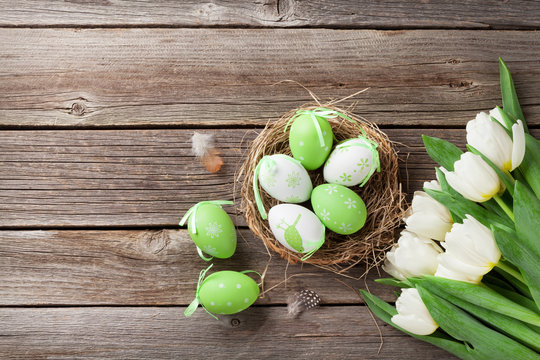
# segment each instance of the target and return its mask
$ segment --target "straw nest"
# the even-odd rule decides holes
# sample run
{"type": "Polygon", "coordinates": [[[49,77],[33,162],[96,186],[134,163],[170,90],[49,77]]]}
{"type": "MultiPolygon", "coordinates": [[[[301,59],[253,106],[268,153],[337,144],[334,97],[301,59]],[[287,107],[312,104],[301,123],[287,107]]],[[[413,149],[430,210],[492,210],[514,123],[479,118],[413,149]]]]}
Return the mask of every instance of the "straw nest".
{"type": "MultiPolygon", "coordinates": [[[[332,105],[323,105],[323,107],[335,110],[349,116],[363,128],[368,138],[377,142],[381,166],[381,172],[375,172],[364,187],[351,187],[365,202],[368,216],[364,227],[359,231],[350,235],[340,235],[328,230],[324,244],[313,256],[303,261],[340,274],[363,261],[366,267],[364,274],[383,260],[385,252],[392,246],[395,238],[394,234],[403,215],[403,205],[404,198],[398,178],[398,158],[393,145],[386,135],[374,124],[345,110],[332,105]]],[[[300,109],[314,109],[322,105],[312,105],[292,110],[282,116],[278,121],[268,124],[252,143],[246,158],[238,174],[243,177],[241,193],[242,197],[242,209],[249,227],[264,243],[266,248],[275,252],[292,264],[298,263],[303,255],[291,251],[280,244],[272,234],[267,221],[262,219],[257,209],[252,184],[255,169],[260,159],[265,155],[280,154],[291,155],[288,140],[288,131],[284,132],[287,122],[300,109]]],[[[356,137],[362,134],[357,125],[340,117],[328,120],[338,141],[356,137]]],[[[314,187],[324,183],[322,168],[309,172],[314,187]]],[[[266,194],[264,190],[260,189],[260,195],[266,210],[280,202],[266,194]]],[[[301,205],[312,209],[309,201],[301,205]]]]}

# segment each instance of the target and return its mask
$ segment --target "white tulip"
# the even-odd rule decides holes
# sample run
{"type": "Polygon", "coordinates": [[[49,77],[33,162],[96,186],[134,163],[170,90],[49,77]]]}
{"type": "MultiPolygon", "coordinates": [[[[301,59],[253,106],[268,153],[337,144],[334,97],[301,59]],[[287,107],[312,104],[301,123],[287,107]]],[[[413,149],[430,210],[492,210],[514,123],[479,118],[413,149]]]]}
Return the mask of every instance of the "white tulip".
{"type": "Polygon", "coordinates": [[[462,224],[454,224],[451,231],[446,235],[445,242],[440,244],[445,248],[445,252],[438,257],[439,265],[435,274],[437,276],[475,283],[477,283],[481,280],[482,276],[489,272],[499,261],[501,254],[497,246],[492,232],[485,226],[479,222],[472,216],[467,215],[462,224]]]}
{"type": "MultiPolygon", "coordinates": [[[[422,191],[416,191],[414,194],[411,207],[409,210],[409,215],[403,218],[406,224],[406,229],[420,235],[436,240],[443,241],[447,232],[452,228],[452,219],[449,210],[443,205],[431,197],[426,193],[422,191]]],[[[436,190],[441,190],[440,186],[437,181],[423,183],[425,188],[436,190]]]]}
{"type": "MultiPolygon", "coordinates": [[[[497,123],[491,120],[488,114],[482,112],[477,115],[475,119],[468,122],[466,127],[467,135],[467,143],[475,148],[494,163],[498,167],[504,171],[512,171],[521,164],[525,153],[525,139],[523,123],[519,119],[517,124],[512,125],[513,139],[507,134],[504,128],[497,123]]],[[[500,119],[500,114],[497,109],[493,109],[496,110],[500,119]]]]}
{"type": "Polygon", "coordinates": [[[398,314],[393,316],[391,320],[393,323],[411,333],[418,335],[428,335],[433,333],[438,328],[438,324],[434,321],[427,308],[423,302],[416,288],[408,288],[402,290],[402,293],[396,301],[396,307],[398,314]]]}
{"type": "Polygon", "coordinates": [[[478,202],[483,202],[488,200],[498,193],[501,187],[501,183],[499,178],[493,169],[479,156],[469,152],[467,152],[461,155],[460,159],[454,163],[454,171],[449,171],[442,169],[446,176],[446,179],[450,186],[467,199],[478,202]]]}
{"type": "Polygon", "coordinates": [[[382,269],[397,279],[404,280],[409,277],[424,275],[431,275],[435,274],[438,264],[437,257],[443,250],[432,240],[418,235],[404,229],[398,241],[386,255],[385,262],[382,269]]]}

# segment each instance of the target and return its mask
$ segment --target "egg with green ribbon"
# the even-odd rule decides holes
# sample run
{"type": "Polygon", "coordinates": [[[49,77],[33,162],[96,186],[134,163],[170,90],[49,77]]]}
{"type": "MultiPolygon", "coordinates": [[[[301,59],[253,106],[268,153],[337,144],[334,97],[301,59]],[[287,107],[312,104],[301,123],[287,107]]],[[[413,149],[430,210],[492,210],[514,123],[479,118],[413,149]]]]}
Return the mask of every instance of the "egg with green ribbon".
{"type": "Polygon", "coordinates": [[[302,261],[308,258],[321,247],[325,240],[325,227],[314,213],[308,209],[302,206],[294,204],[280,204],[271,208],[268,214],[268,219],[270,228],[276,239],[285,247],[290,250],[304,255],[302,261]]]}
{"type": "Polygon", "coordinates": [[[280,201],[290,203],[299,203],[304,202],[310,199],[312,188],[312,182],[306,170],[298,161],[291,157],[283,154],[276,154],[268,156],[264,156],[259,162],[255,170],[253,181],[253,189],[257,205],[262,218],[266,220],[267,216],[260,196],[258,184],[272,197],[280,201]]]}
{"type": "Polygon", "coordinates": [[[325,181],[329,183],[342,185],[346,186],[365,185],[374,172],[380,170],[379,154],[377,150],[377,143],[363,136],[345,141],[337,145],[328,158],[324,165],[323,174],[325,181]]]}
{"type": "Polygon", "coordinates": [[[224,314],[222,315],[234,314],[244,310],[253,304],[259,296],[259,284],[245,273],[259,273],[249,270],[240,272],[234,271],[219,271],[212,274],[205,278],[206,273],[213,265],[200,272],[195,298],[185,311],[185,315],[189,317],[196,309],[200,303],[207,312],[216,317],[212,314],[224,314]]]}
{"type": "Polygon", "coordinates": [[[312,193],[311,202],[315,213],[322,223],[329,229],[339,234],[346,235],[353,234],[362,228],[365,223],[367,214],[365,205],[360,196],[350,189],[344,186],[335,184],[323,184],[316,187],[312,193]]]}
{"type": "Polygon", "coordinates": [[[336,111],[324,108],[319,108],[311,110],[299,110],[289,121],[285,129],[285,132],[290,123],[289,144],[291,152],[294,158],[300,161],[303,166],[308,170],[313,170],[319,168],[324,162],[328,156],[332,148],[333,140],[333,134],[331,126],[327,119],[339,116],[336,111]]]}
{"type": "Polygon", "coordinates": [[[215,201],[204,201],[197,204],[190,208],[180,222],[179,226],[183,226],[187,221],[188,227],[188,233],[195,244],[200,257],[208,262],[213,257],[225,259],[231,257],[236,250],[237,238],[235,227],[229,215],[222,209],[221,205],[230,205],[235,204],[231,201],[225,201],[217,200],[215,201]],[[210,255],[212,257],[206,257],[203,253],[210,255]]]}

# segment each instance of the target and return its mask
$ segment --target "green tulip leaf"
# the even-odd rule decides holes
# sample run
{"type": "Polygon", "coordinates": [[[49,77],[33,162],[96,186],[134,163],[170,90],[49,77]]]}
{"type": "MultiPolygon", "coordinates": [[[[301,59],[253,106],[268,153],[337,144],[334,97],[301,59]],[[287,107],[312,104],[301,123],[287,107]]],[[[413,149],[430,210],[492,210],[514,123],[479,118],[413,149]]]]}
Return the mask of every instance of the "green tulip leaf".
{"type": "Polygon", "coordinates": [[[512,78],[509,70],[505,62],[500,58],[499,59],[500,83],[502,99],[503,107],[504,111],[510,115],[517,120],[518,119],[522,120],[524,125],[525,131],[528,132],[523,113],[519,103],[512,78]]]}
{"type": "Polygon", "coordinates": [[[540,314],[516,303],[510,300],[488,287],[450,279],[426,275],[422,278],[410,278],[409,281],[416,285],[421,285],[426,289],[440,296],[444,297],[450,295],[460,299],[495,312],[499,313],[536,326],[540,326],[540,314]]]}
{"type": "Polygon", "coordinates": [[[445,294],[443,298],[464,310],[498,329],[515,340],[540,352],[540,333],[537,333],[524,323],[520,321],[473,304],[451,295],[445,294]]]}
{"type": "Polygon", "coordinates": [[[505,185],[507,190],[510,192],[511,196],[513,196],[514,188],[514,184],[512,179],[495,165],[493,162],[479,151],[472,146],[467,144],[467,149],[472,153],[478,155],[493,169],[504,184],[505,185]]]}
{"type": "Polygon", "coordinates": [[[460,159],[460,156],[464,153],[458,147],[451,143],[445,140],[439,138],[422,135],[422,138],[427,152],[430,157],[437,163],[446,169],[450,171],[454,171],[454,162],[460,159]]]}
{"type": "Polygon", "coordinates": [[[538,308],[535,302],[528,298],[520,294],[513,289],[511,290],[490,283],[486,283],[483,279],[483,283],[490,288],[514,302],[533,311],[538,311],[538,308]]]}
{"type": "Polygon", "coordinates": [[[513,232],[510,232],[492,225],[491,229],[494,235],[497,245],[504,257],[517,266],[521,271],[523,277],[536,304],[536,311],[540,310],[540,278],[537,276],[539,259],[513,232]]]}
{"type": "Polygon", "coordinates": [[[402,281],[397,279],[391,278],[380,278],[375,280],[376,283],[378,283],[386,285],[394,286],[402,288],[409,288],[413,286],[407,281],[402,281]]]}
{"type": "Polygon", "coordinates": [[[456,341],[439,330],[435,331],[433,334],[426,336],[413,334],[394,324],[391,320],[392,316],[397,314],[397,310],[395,308],[376,296],[367,292],[367,291],[360,289],[360,291],[367,305],[372,312],[384,322],[405,333],[415,338],[439,347],[463,359],[477,359],[470,351],[470,349],[462,343],[456,341]]]}
{"type": "MultiPolygon", "coordinates": [[[[450,186],[446,179],[446,177],[444,173],[439,167],[435,168],[436,174],[436,176],[440,184],[442,191],[452,196],[453,197],[459,198],[463,198],[464,199],[462,195],[460,194],[450,186]]],[[[450,210],[449,210],[453,221],[456,223],[462,223],[463,219],[454,212],[450,210]]]]}
{"type": "Polygon", "coordinates": [[[456,214],[462,219],[466,218],[466,213],[474,217],[474,218],[487,227],[491,226],[491,224],[501,224],[509,227],[513,227],[513,223],[507,216],[501,217],[478,204],[462,197],[454,197],[447,193],[440,191],[428,189],[424,189],[425,192],[433,198],[445,206],[452,212],[456,214]]]}
{"type": "Polygon", "coordinates": [[[525,134],[526,145],[526,149],[524,158],[521,164],[518,169],[521,174],[526,180],[531,189],[535,192],[536,197],[540,199],[540,142],[529,134],[525,134]]]}
{"type": "Polygon", "coordinates": [[[422,285],[418,285],[417,288],[422,299],[434,320],[438,323],[441,328],[451,336],[458,340],[464,341],[471,345],[470,351],[476,358],[483,359],[499,359],[503,360],[514,359],[535,359],[539,357],[534,351],[501,333],[494,330],[484,325],[462,309],[441,297],[434,294],[429,291],[422,285]]]}
{"type": "Polygon", "coordinates": [[[518,180],[515,185],[514,200],[514,214],[515,218],[517,235],[524,247],[530,250],[535,256],[537,260],[537,264],[540,260],[540,242],[538,236],[538,232],[540,228],[540,200],[522,184],[518,180]]]}

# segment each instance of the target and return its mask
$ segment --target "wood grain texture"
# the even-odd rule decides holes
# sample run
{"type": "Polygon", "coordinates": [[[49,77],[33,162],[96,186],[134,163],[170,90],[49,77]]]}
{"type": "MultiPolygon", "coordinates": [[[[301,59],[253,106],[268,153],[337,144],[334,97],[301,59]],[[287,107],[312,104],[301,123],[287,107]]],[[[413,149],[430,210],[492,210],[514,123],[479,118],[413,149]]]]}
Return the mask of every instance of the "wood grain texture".
{"type": "Polygon", "coordinates": [[[455,359],[451,355],[438,348],[414,339],[377,320],[385,340],[379,355],[378,350],[380,343],[379,332],[365,306],[333,306],[320,308],[304,314],[298,319],[287,318],[285,307],[253,307],[239,314],[224,317],[218,322],[200,309],[189,319],[183,318],[184,307],[102,308],[56,308],[51,309],[33,308],[0,308],[0,320],[2,324],[10,324],[0,329],[0,354],[3,358],[16,359],[42,359],[101,358],[134,359],[146,358],[157,359],[221,359],[277,359],[416,359],[437,360],[455,359]]]}
{"type": "MultiPolygon", "coordinates": [[[[26,305],[30,306],[71,305],[187,305],[193,300],[200,271],[210,265],[198,257],[195,247],[186,230],[172,230],[113,231],[0,231],[0,306],[26,305]]],[[[229,259],[213,259],[214,266],[210,273],[221,270],[253,270],[263,273],[267,267],[264,286],[267,290],[257,304],[285,304],[289,296],[302,289],[311,289],[320,295],[324,304],[361,304],[361,300],[355,289],[368,287],[371,291],[389,301],[395,301],[394,288],[377,284],[373,280],[379,277],[374,269],[367,279],[359,279],[365,269],[359,265],[347,273],[348,278],[308,265],[289,265],[275,254],[270,258],[261,240],[255,237],[249,230],[241,229],[238,233],[238,246],[235,255],[229,259]]]]}
{"type": "Polygon", "coordinates": [[[503,57],[511,68],[526,117],[530,124],[540,124],[540,33],[527,31],[451,31],[445,30],[403,31],[305,29],[8,29],[0,29],[0,127],[164,127],[261,125],[310,100],[306,91],[297,85],[289,83],[273,84],[288,79],[298,81],[311,89],[323,99],[344,97],[367,87],[371,88],[359,96],[356,111],[370,120],[385,126],[462,126],[479,111],[489,109],[500,103],[499,82],[497,58],[503,57]]]}
{"type": "Polygon", "coordinates": [[[423,1],[419,0],[411,1],[388,0],[378,1],[317,0],[311,1],[306,0],[232,1],[224,0],[202,1],[180,1],[167,0],[156,3],[151,1],[117,0],[97,0],[87,1],[73,0],[62,2],[33,1],[29,0],[16,2],[4,0],[0,2],[0,26],[158,26],[197,27],[201,26],[254,27],[303,27],[368,28],[427,28],[538,29],[540,25],[538,14],[540,7],[539,1],[499,1],[495,0],[481,1],[468,0],[457,3],[441,0],[423,1]]]}
{"type": "MultiPolygon", "coordinates": [[[[211,174],[190,154],[192,130],[162,130],[23,131],[0,131],[0,138],[0,190],[2,194],[0,205],[0,228],[35,227],[151,227],[176,226],[182,215],[196,202],[213,199],[234,200],[240,205],[239,182],[235,181],[235,173],[243,160],[243,154],[259,130],[234,129],[204,130],[215,134],[217,146],[224,152],[225,165],[219,173],[211,174]]],[[[434,164],[424,151],[421,134],[438,136],[463,146],[465,141],[465,129],[384,129],[390,138],[398,143],[401,160],[401,179],[404,191],[410,193],[421,188],[424,181],[434,179],[434,164]]],[[[237,225],[246,225],[243,216],[232,216],[237,225]]],[[[229,213],[234,214],[236,209],[228,207],[229,213]]],[[[540,135],[540,130],[534,129],[533,134],[540,135]]]]}

